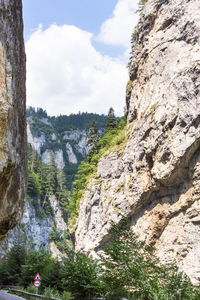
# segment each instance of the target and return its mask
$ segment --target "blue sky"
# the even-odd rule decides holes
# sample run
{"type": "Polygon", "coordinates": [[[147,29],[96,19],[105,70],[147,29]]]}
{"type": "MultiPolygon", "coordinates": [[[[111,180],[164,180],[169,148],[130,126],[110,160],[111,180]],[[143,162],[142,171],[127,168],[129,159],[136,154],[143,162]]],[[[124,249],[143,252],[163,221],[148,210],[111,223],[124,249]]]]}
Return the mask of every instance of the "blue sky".
{"type": "Polygon", "coordinates": [[[125,98],[125,86],[128,79],[126,66],[130,50],[130,36],[137,22],[137,16],[135,13],[137,6],[137,0],[42,0],[23,0],[24,30],[24,35],[26,44],[27,62],[27,104],[37,107],[43,107],[51,115],[75,113],[79,111],[84,111],[102,113],[107,113],[110,106],[113,106],[118,116],[123,113],[125,98]]]}
{"type": "Polygon", "coordinates": [[[104,21],[112,16],[112,13],[117,2],[117,0],[52,0],[23,0],[24,19],[25,27],[25,38],[27,39],[31,32],[38,27],[38,24],[42,24],[46,30],[51,24],[55,22],[59,25],[63,25],[66,24],[70,25],[74,25],[87,31],[92,32],[97,34],[101,25],[104,21]]]}

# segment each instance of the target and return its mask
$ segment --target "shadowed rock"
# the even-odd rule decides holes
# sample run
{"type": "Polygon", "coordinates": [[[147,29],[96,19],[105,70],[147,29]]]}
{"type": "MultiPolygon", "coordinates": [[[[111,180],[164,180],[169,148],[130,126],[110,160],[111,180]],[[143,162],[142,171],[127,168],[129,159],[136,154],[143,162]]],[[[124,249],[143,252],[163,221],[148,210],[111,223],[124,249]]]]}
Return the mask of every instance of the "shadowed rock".
{"type": "Polygon", "coordinates": [[[25,100],[26,96],[25,87],[25,56],[23,36],[22,5],[21,0],[0,0],[0,241],[4,238],[9,229],[13,228],[20,219],[22,215],[25,200],[26,182],[26,113],[25,100]]]}

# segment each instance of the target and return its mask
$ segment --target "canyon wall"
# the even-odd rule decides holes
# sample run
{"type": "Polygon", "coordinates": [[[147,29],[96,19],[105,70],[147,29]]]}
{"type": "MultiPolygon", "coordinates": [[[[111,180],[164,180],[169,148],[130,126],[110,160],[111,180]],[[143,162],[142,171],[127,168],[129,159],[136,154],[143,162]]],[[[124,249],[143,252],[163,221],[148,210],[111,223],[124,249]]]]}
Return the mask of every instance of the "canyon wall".
{"type": "Polygon", "coordinates": [[[127,97],[126,101],[128,114],[126,143],[117,150],[112,151],[100,160],[96,178],[91,179],[80,203],[80,208],[76,226],[75,237],[76,250],[97,255],[103,245],[109,238],[108,233],[111,219],[118,223],[121,218],[121,214],[131,218],[132,229],[138,234],[141,239],[146,239],[149,244],[155,245],[156,252],[163,263],[175,261],[181,269],[187,273],[195,284],[199,283],[200,277],[200,4],[199,0],[148,0],[142,12],[137,31],[137,39],[130,68],[130,80],[128,84],[127,97]]]}
{"type": "Polygon", "coordinates": [[[1,0],[0,3],[0,87],[0,242],[5,236],[9,229],[13,228],[20,219],[22,215],[25,200],[26,180],[26,115],[25,100],[26,96],[25,89],[25,56],[23,36],[22,5],[21,0],[1,0]]]}

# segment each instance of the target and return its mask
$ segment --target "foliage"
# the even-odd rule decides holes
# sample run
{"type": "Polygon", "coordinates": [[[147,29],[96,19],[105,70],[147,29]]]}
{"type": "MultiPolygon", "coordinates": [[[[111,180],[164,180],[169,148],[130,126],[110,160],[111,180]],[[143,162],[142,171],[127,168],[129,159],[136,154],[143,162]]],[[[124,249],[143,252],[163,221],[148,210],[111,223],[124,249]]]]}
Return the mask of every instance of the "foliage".
{"type": "Polygon", "coordinates": [[[31,145],[28,145],[27,155],[28,159],[28,185],[27,192],[28,196],[32,199],[31,203],[34,207],[38,216],[42,216],[43,214],[41,210],[41,206],[45,210],[46,214],[54,214],[50,204],[49,198],[51,195],[55,195],[61,207],[64,219],[66,220],[68,216],[67,215],[68,196],[67,189],[65,183],[65,176],[64,172],[58,169],[56,165],[54,154],[52,151],[50,154],[51,160],[49,165],[43,163],[41,157],[37,154],[35,150],[32,149],[31,145]]]}
{"type": "Polygon", "coordinates": [[[136,235],[130,229],[128,220],[123,218],[119,225],[113,224],[109,233],[111,238],[103,247],[104,252],[101,256],[99,261],[91,258],[82,253],[75,252],[68,248],[66,251],[67,258],[62,261],[58,261],[49,253],[43,249],[37,250],[30,249],[28,250],[19,242],[9,251],[6,256],[0,264],[0,285],[16,285],[23,286],[34,293],[33,280],[38,271],[42,278],[42,284],[39,291],[47,296],[53,295],[63,299],[68,299],[70,294],[75,299],[88,299],[101,296],[106,299],[111,299],[115,300],[121,297],[137,300],[196,300],[200,299],[200,288],[192,286],[189,278],[177,270],[174,265],[163,266],[155,256],[154,251],[151,247],[146,245],[144,241],[139,241],[136,235]]]}
{"type": "Polygon", "coordinates": [[[114,223],[109,233],[112,236],[108,243],[103,247],[104,253],[101,258],[102,270],[103,270],[102,279],[104,283],[105,293],[107,299],[115,299],[119,297],[126,297],[129,299],[143,299],[147,300],[160,299],[158,300],[172,299],[177,300],[182,299],[197,299],[196,296],[200,295],[200,291],[195,289],[192,285],[188,277],[178,271],[177,267],[173,265],[163,266],[155,256],[152,248],[146,245],[144,241],[139,241],[137,237],[129,228],[129,224],[126,218],[123,217],[119,225],[115,225],[114,223]]]}
{"type": "MultiPolygon", "coordinates": [[[[134,54],[134,50],[136,43],[138,39],[138,28],[137,24],[134,28],[134,29],[131,35],[131,41],[130,39],[131,45],[131,49],[130,54],[129,61],[127,65],[127,67],[129,70],[130,71],[131,64],[134,54]]],[[[140,0],[138,3],[138,11],[141,15],[142,10],[143,12],[144,7],[148,0],[140,0]]]]}
{"type": "Polygon", "coordinates": [[[68,208],[70,214],[70,218],[69,223],[72,227],[75,223],[79,207],[80,200],[83,195],[89,179],[96,176],[96,172],[98,163],[101,157],[107,154],[115,148],[117,150],[125,140],[126,123],[126,119],[124,117],[117,121],[116,122],[116,127],[114,128],[111,126],[110,130],[107,130],[105,134],[99,141],[96,145],[97,151],[87,160],[82,162],[79,167],[75,179],[74,183],[71,197],[68,208]]]}
{"type": "Polygon", "coordinates": [[[129,60],[127,67],[129,70],[130,71],[131,64],[133,57],[134,54],[134,50],[136,43],[138,39],[138,26],[136,26],[135,25],[134,30],[131,36],[131,48],[129,60]]]}
{"type": "Polygon", "coordinates": [[[101,115],[90,113],[84,113],[72,114],[68,116],[62,115],[55,117],[51,117],[47,115],[46,111],[40,108],[29,107],[27,110],[27,114],[28,122],[30,125],[32,133],[34,137],[40,137],[45,139],[45,143],[41,146],[40,151],[42,155],[46,150],[50,150],[54,152],[62,149],[65,166],[63,170],[65,175],[65,184],[69,192],[71,190],[74,178],[77,171],[77,168],[80,162],[84,160],[84,156],[76,150],[76,145],[78,141],[72,141],[74,140],[67,141],[64,137],[66,132],[72,132],[72,130],[79,130],[88,132],[91,125],[92,121],[95,121],[98,130],[104,131],[107,119],[106,115],[101,115]],[[69,141],[77,158],[78,162],[77,164],[70,163],[66,150],[66,145],[69,141]]]}
{"type": "Polygon", "coordinates": [[[11,282],[13,285],[17,285],[19,280],[19,275],[21,272],[21,267],[25,262],[26,256],[25,254],[26,252],[24,247],[22,241],[17,241],[17,243],[11,249],[1,264],[0,271],[0,284],[5,285],[9,285],[11,282]]]}
{"type": "Polygon", "coordinates": [[[64,289],[69,290],[76,299],[91,299],[92,297],[101,295],[102,291],[102,283],[99,277],[99,271],[100,273],[99,267],[97,261],[96,261],[82,253],[76,252],[78,253],[72,252],[69,255],[69,259],[64,260],[64,265],[62,271],[62,282],[64,289]]]}
{"type": "MultiPolygon", "coordinates": [[[[41,108],[36,109],[30,106],[27,110],[27,117],[32,119],[32,124],[34,124],[39,125],[34,128],[38,128],[43,125],[47,125],[47,127],[43,126],[45,127],[42,129],[48,130],[52,130],[46,128],[49,127],[54,128],[53,129],[55,134],[56,131],[58,133],[56,134],[62,133],[65,131],[73,130],[78,129],[85,130],[89,130],[91,124],[94,119],[97,123],[97,128],[100,129],[104,128],[107,120],[107,118],[104,114],[100,115],[93,113],[82,113],[66,115],[60,115],[56,117],[55,116],[51,117],[47,115],[46,111],[41,108]],[[49,126],[46,124],[42,122],[40,122],[40,119],[47,119],[48,121],[51,125],[49,126]]],[[[39,130],[41,131],[37,131],[40,137],[41,132],[47,133],[44,131],[39,130]]]]}
{"type": "Polygon", "coordinates": [[[116,129],[117,125],[116,119],[114,113],[114,109],[111,107],[109,110],[107,119],[106,128],[106,132],[109,132],[111,130],[116,129]]]}
{"type": "Polygon", "coordinates": [[[42,279],[42,284],[39,290],[46,296],[58,296],[58,293],[62,295],[62,299],[68,299],[71,292],[76,299],[88,299],[88,297],[98,295],[101,293],[101,282],[98,277],[99,269],[97,262],[81,253],[76,253],[70,250],[67,253],[69,257],[62,262],[57,261],[56,259],[52,258],[51,254],[43,249],[39,251],[30,249],[27,251],[23,245],[16,244],[8,253],[0,265],[0,285],[17,285],[24,286],[29,292],[34,292],[33,281],[35,275],[39,273],[42,279]]]}
{"type": "Polygon", "coordinates": [[[140,0],[138,4],[138,8],[140,9],[138,9],[140,13],[143,9],[148,0],[140,0]]]}
{"type": "Polygon", "coordinates": [[[97,145],[99,140],[100,140],[100,135],[99,135],[96,123],[96,121],[93,121],[90,129],[88,135],[88,139],[87,146],[91,147],[90,148],[89,152],[88,153],[88,161],[90,161],[93,155],[97,153],[98,149],[97,145]]]}

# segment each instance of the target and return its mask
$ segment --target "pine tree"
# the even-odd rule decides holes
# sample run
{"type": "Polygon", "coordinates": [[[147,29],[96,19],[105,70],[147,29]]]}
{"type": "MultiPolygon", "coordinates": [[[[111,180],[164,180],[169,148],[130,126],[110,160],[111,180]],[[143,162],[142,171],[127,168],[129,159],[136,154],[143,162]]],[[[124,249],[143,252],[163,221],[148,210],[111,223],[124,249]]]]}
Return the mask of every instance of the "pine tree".
{"type": "Polygon", "coordinates": [[[92,146],[98,142],[100,138],[97,127],[96,121],[93,121],[91,125],[91,127],[88,134],[88,139],[87,146],[94,147],[92,146]]]}
{"type": "Polygon", "coordinates": [[[53,194],[54,193],[56,192],[57,186],[57,168],[55,158],[55,156],[52,150],[50,153],[50,164],[48,170],[49,171],[47,177],[49,188],[49,192],[53,194]]]}
{"type": "Polygon", "coordinates": [[[100,136],[98,132],[96,121],[93,121],[90,129],[88,135],[88,139],[87,146],[91,147],[90,148],[89,152],[88,153],[88,160],[90,161],[92,157],[96,152],[97,154],[98,149],[97,144],[100,139],[100,136]]]}
{"type": "Polygon", "coordinates": [[[117,126],[116,118],[114,114],[114,109],[111,107],[109,110],[107,118],[106,131],[107,132],[111,130],[116,128],[117,126]]]}

